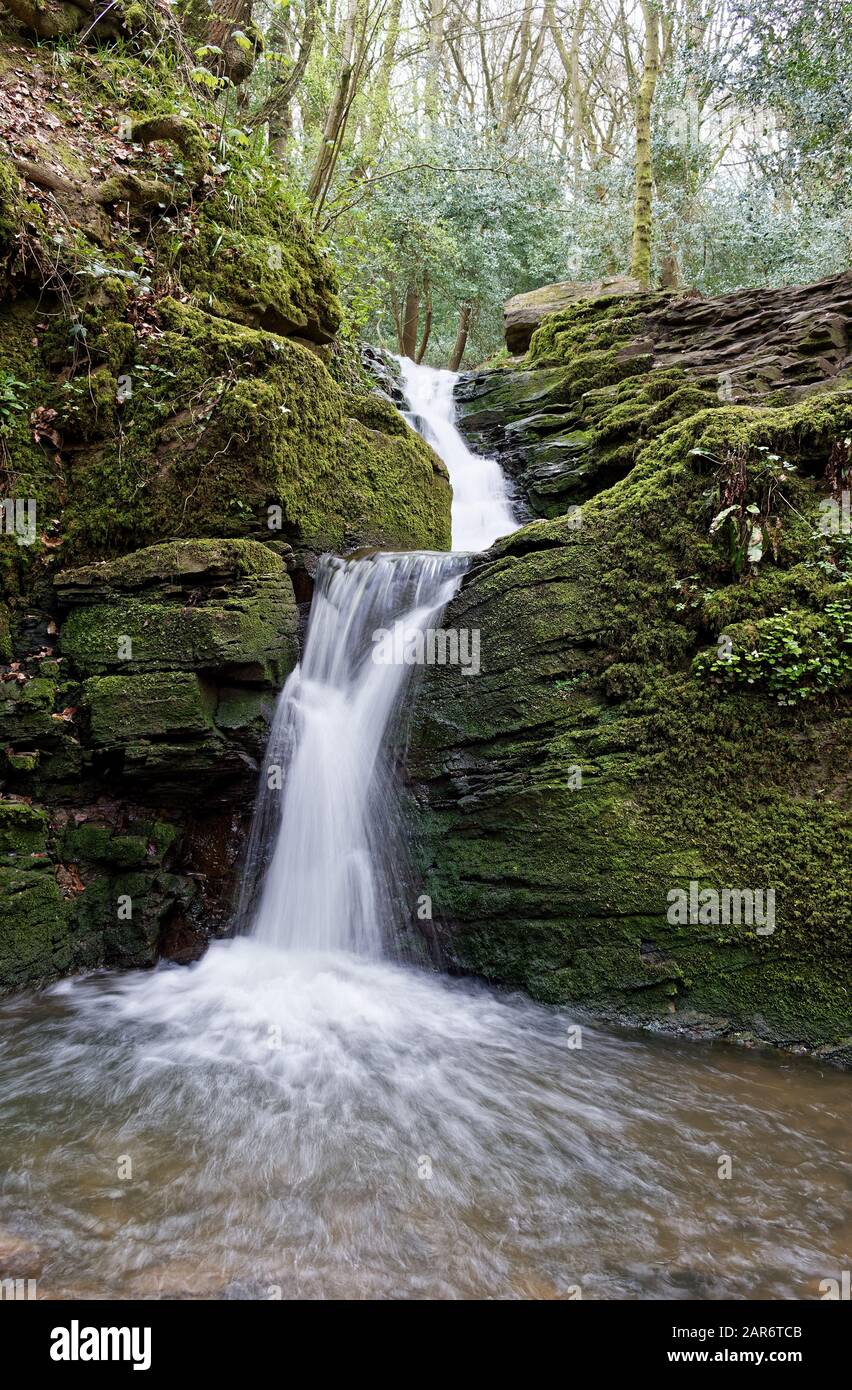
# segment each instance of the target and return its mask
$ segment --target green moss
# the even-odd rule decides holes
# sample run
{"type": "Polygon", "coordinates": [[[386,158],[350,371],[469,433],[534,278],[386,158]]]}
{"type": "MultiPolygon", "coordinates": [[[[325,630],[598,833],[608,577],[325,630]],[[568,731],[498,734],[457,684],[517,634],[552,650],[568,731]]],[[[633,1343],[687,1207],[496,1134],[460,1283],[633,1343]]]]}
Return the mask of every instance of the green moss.
{"type": "Polygon", "coordinates": [[[792,615],[803,652],[825,630],[848,585],[817,526],[826,485],[818,481],[835,441],[849,436],[850,398],[837,392],[784,408],[715,407],[673,422],[639,443],[628,476],[583,504],[581,517],[537,522],[499,543],[469,579],[444,618],[446,625],[481,629],[482,672],[470,681],[451,668],[429,670],[421,690],[410,756],[422,832],[418,860],[451,963],[554,1002],[581,1001],[598,1011],[668,1027],[710,1026],[788,1044],[833,1045],[852,1031],[848,986],[852,933],[846,870],[852,842],[846,797],[850,732],[848,688],[833,672],[800,708],[781,704],[757,682],[712,684],[692,660],[730,630],[737,651],[753,639],[765,665],[776,663],[765,637],[792,615]],[[718,533],[711,535],[719,463],[734,454],[746,466],[742,503],[759,507],[766,494],[766,451],[788,462],[775,506],[782,519],[777,548],[738,572],[718,533]],[[747,927],[681,925],[668,921],[668,892],[690,884],[775,889],[777,929],[764,937],[747,927]]]}
{"type": "Polygon", "coordinates": [[[329,261],[318,253],[317,245],[296,213],[285,213],[270,200],[251,208],[234,227],[232,212],[218,199],[210,199],[206,205],[197,240],[180,262],[181,276],[199,308],[259,328],[264,328],[282,335],[298,335],[319,343],[330,342],[339,326],[340,313],[329,261]]]}
{"type": "Polygon", "coordinates": [[[89,566],[61,572],[54,582],[66,602],[75,602],[74,594],[94,593],[106,597],[112,593],[132,591],[170,581],[214,582],[225,578],[260,577],[284,579],[284,569],[280,558],[266,547],[253,541],[236,539],[206,539],[171,542],[151,546],[113,560],[105,560],[89,566]]]}
{"type": "Polygon", "coordinates": [[[281,559],[268,548],[253,541],[204,541],[178,542],[152,547],[111,562],[60,572],[54,583],[63,603],[74,607],[61,629],[60,649],[82,675],[172,670],[224,671],[237,680],[277,686],[296,662],[298,614],[291,584],[281,559]]]}
{"type": "Polygon", "coordinates": [[[40,757],[40,750],[27,752],[7,750],[6,759],[8,767],[12,772],[22,774],[33,773],[38,766],[40,757]]]}
{"type": "Polygon", "coordinates": [[[105,863],[124,868],[139,867],[152,863],[146,836],[121,834],[116,833],[113,827],[84,824],[69,828],[65,835],[62,848],[62,856],[66,861],[80,859],[105,863]]]}
{"type": "Polygon", "coordinates": [[[161,862],[167,855],[177,839],[178,833],[175,825],[165,822],[154,822],[148,829],[148,838],[154,847],[157,860],[161,862]]]}
{"type": "Polygon", "coordinates": [[[41,809],[22,802],[0,801],[0,854],[11,854],[27,856],[45,851],[48,826],[46,813],[41,809]]]}
{"type": "Polygon", "coordinates": [[[0,602],[0,662],[7,662],[11,660],[12,652],[10,613],[7,604],[0,602]]]}
{"type": "Polygon", "coordinates": [[[753,687],[768,690],[780,705],[791,705],[824,697],[830,692],[838,692],[852,685],[852,604],[848,596],[828,603],[822,611],[814,613],[786,609],[774,616],[732,627],[729,635],[732,649],[699,654],[693,663],[696,674],[730,686],[753,687]]]}
{"type": "Polygon", "coordinates": [[[56,682],[43,677],[34,677],[25,683],[20,689],[19,702],[24,710],[52,710],[54,705],[56,693],[56,682]]]}
{"type": "MultiPolygon", "coordinates": [[[[21,396],[21,409],[6,414],[2,421],[2,445],[0,449],[0,496],[35,500],[40,529],[45,517],[54,515],[58,507],[60,480],[55,458],[35,441],[29,417],[31,412],[50,403],[52,386],[34,341],[34,322],[38,313],[37,303],[23,295],[13,303],[4,305],[0,318],[0,377],[5,376],[25,383],[21,396]]],[[[26,567],[39,550],[38,539],[34,547],[16,547],[18,563],[26,567]]],[[[0,537],[0,549],[10,544],[0,537]]]]}
{"type": "Polygon", "coordinates": [[[314,354],[276,335],[230,324],[179,304],[166,302],[159,309],[166,330],[136,364],[136,387],[126,405],[121,448],[91,454],[64,516],[74,553],[108,553],[164,535],[270,535],[270,508],[279,508],[281,533],[289,540],[318,549],[341,550],[357,544],[443,548],[449,543],[449,490],[444,471],[426,445],[411,431],[389,435],[368,430],[346,413],[352,405],[314,354]],[[137,505],[140,494],[149,498],[144,514],[137,505]]]}
{"type": "Polygon", "coordinates": [[[580,303],[543,321],[520,371],[488,373],[475,380],[470,391],[463,391],[460,406],[465,432],[484,453],[499,449],[510,472],[520,475],[521,489],[538,515],[555,518],[630,473],[645,444],[668,426],[720,405],[714,378],[695,379],[678,367],[656,368],[641,335],[645,298],[632,297],[580,303]]]}
{"type": "MultiPolygon", "coordinates": [[[[212,169],[210,113],[154,46],[143,57],[126,50],[72,53],[62,76],[67,90],[84,101],[94,126],[113,132],[115,109],[133,112],[133,140],[113,179],[165,189],[171,205],[204,176],[190,219],[161,218],[154,204],[132,215],[151,224],[124,235],[95,208],[88,219],[72,206],[59,231],[37,219],[31,225],[50,251],[62,304],[25,300],[0,323],[0,373],[6,359],[27,378],[29,398],[6,445],[6,470],[17,488],[37,500],[40,519],[60,516],[64,563],[137,549],[165,537],[270,536],[268,508],[281,508],[283,537],[305,549],[344,549],[361,544],[441,548],[449,543],[449,490],[428,448],[389,413],[349,399],[307,347],[331,342],[340,320],[332,264],[272,161],[234,146],[225,165],[212,169]],[[38,409],[42,443],[34,441],[27,415],[38,409]]],[[[0,246],[4,206],[12,245],[26,211],[14,173],[5,165],[0,173],[0,246]]],[[[56,156],[73,180],[78,151],[72,132],[57,131],[56,156]]],[[[2,557],[17,573],[31,565],[34,556],[2,557]]]]}
{"type": "Polygon", "coordinates": [[[158,673],[144,675],[95,677],[84,682],[85,699],[90,712],[92,739],[95,745],[120,745],[141,738],[160,738],[184,734],[204,734],[213,726],[204,695],[194,674],[176,672],[158,673]]]}
{"type": "Polygon", "coordinates": [[[129,672],[150,670],[211,668],[276,660],[289,653],[280,649],[285,638],[291,657],[295,648],[295,604],[271,599],[267,602],[256,595],[234,596],[194,610],[182,610],[176,606],[141,602],[128,598],[121,605],[99,604],[74,612],[62,628],[62,651],[73,659],[77,669],[85,675],[123,669],[129,672]]]}
{"type": "Polygon", "coordinates": [[[269,706],[268,692],[240,687],[223,687],[219,692],[215,718],[216,726],[223,730],[241,730],[253,728],[261,738],[267,727],[265,716],[269,706]]]}
{"type": "Polygon", "coordinates": [[[37,980],[48,979],[68,969],[73,962],[67,922],[67,909],[53,876],[49,872],[0,867],[0,989],[14,988],[37,980]]]}
{"type": "Polygon", "coordinates": [[[25,198],[20,181],[10,160],[0,154],[0,294],[4,298],[17,287],[17,283],[26,276],[26,245],[29,235],[43,233],[45,228],[44,214],[38,204],[25,198]]]}
{"type": "Polygon", "coordinates": [[[575,361],[589,354],[612,354],[640,336],[643,316],[666,303],[666,295],[625,296],[621,295],[577,302],[564,310],[547,316],[533,335],[524,363],[525,367],[540,367],[575,361]]]}

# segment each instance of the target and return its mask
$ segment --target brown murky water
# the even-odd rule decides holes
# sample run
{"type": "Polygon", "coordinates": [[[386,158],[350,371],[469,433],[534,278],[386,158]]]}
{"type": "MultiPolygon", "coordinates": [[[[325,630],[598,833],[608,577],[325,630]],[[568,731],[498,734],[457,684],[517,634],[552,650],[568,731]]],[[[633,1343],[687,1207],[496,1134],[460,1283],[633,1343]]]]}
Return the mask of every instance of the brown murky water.
{"type": "Polygon", "coordinates": [[[343,956],[288,955],[242,939],[218,945],[194,968],[94,977],[0,1003],[0,1086],[3,1144],[0,1186],[0,1272],[6,1277],[37,1278],[41,1297],[328,1298],[570,1298],[812,1299],[850,1263],[848,1077],[796,1060],[583,1027],[581,1048],[571,1047],[567,1014],[411,969],[343,956]]]}

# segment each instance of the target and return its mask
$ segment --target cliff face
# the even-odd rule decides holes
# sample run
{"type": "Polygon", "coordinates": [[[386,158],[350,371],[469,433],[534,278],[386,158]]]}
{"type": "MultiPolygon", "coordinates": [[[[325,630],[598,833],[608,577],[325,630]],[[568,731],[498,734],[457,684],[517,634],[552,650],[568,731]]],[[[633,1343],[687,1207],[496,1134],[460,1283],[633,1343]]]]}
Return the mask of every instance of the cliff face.
{"type": "Polygon", "coordinates": [[[473,679],[454,667],[432,667],[420,688],[408,765],[421,828],[420,863],[447,962],[550,1001],[574,1001],[602,1014],[675,1029],[743,1035],[849,1059],[850,1013],[849,786],[852,595],[849,506],[852,393],[849,377],[850,280],[848,276],[800,291],[763,291],[710,300],[632,295],[581,303],[544,321],[517,366],[461,379],[460,406],[471,439],[500,446],[531,509],[546,513],[476,561],[444,622],[481,631],[481,674],[473,679]]]}
{"type": "Polygon", "coordinates": [[[378,394],[337,339],[340,311],[328,259],[272,167],[238,130],[221,138],[157,7],[118,5],[85,47],[51,43],[51,22],[71,6],[33,11],[43,42],[36,45],[9,29],[0,40],[0,481],[0,989],[99,963],[148,963],[159,954],[189,956],[228,921],[235,865],[259,774],[258,762],[275,694],[296,658],[297,599],[307,598],[316,554],[368,545],[444,548],[449,544],[449,489],[443,465],[378,394]]]}

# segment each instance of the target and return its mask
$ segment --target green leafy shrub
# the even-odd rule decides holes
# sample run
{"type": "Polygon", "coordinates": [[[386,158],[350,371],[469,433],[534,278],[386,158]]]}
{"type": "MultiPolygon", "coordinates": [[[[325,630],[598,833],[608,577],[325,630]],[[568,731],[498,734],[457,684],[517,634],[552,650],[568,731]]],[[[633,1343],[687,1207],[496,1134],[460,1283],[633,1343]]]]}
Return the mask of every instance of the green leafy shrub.
{"type": "Polygon", "coordinates": [[[752,638],[751,644],[727,653],[699,653],[693,664],[694,673],[731,687],[759,687],[774,695],[781,706],[793,706],[847,686],[852,678],[852,599],[844,597],[828,603],[821,613],[811,614],[786,609],[777,615],[743,626],[743,637],[752,638]]]}

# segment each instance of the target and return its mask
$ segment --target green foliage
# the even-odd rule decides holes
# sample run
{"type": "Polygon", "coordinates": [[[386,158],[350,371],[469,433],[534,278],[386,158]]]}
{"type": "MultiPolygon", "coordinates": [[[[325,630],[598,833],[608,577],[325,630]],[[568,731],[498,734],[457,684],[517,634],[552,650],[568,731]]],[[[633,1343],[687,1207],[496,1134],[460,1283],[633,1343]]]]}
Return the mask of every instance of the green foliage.
{"type": "Polygon", "coordinates": [[[850,167],[849,115],[852,104],[852,4],[847,0],[762,0],[758,7],[746,0],[733,0],[732,11],[743,37],[733,49],[725,79],[729,90],[768,120],[767,112],[774,113],[773,136],[757,153],[761,163],[778,186],[791,184],[807,196],[819,188],[830,204],[848,207],[850,167]]]}
{"type": "Polygon", "coordinates": [[[26,397],[29,389],[28,384],[18,379],[11,371],[0,371],[0,437],[7,438],[12,434],[18,416],[27,409],[26,397]]]}
{"type": "MultiPolygon", "coordinates": [[[[652,284],[659,284],[667,258],[674,256],[679,284],[713,295],[760,284],[775,286],[812,281],[846,269],[852,255],[852,226],[847,208],[827,206],[824,190],[813,188],[803,200],[780,197],[772,179],[757,169],[747,179],[721,168],[694,188],[690,169],[677,180],[678,164],[672,159],[666,112],[657,110],[657,130],[663,130],[663,159],[669,175],[656,184],[652,284]]],[[[632,216],[633,172],[629,158],[615,159],[584,177],[581,196],[569,206],[565,231],[571,247],[560,278],[584,280],[623,272],[632,216]]]]}
{"type": "Polygon", "coordinates": [[[852,681],[852,597],[847,596],[828,603],[819,615],[784,609],[781,613],[744,628],[745,646],[714,657],[702,652],[692,666],[696,674],[730,687],[753,687],[767,690],[781,706],[791,706],[846,688],[852,681]]]}
{"type": "Polygon", "coordinates": [[[752,458],[742,446],[734,445],[721,460],[699,449],[692,451],[692,456],[718,465],[713,487],[706,493],[713,515],[709,530],[710,536],[718,535],[727,541],[728,561],[737,577],[748,567],[758,565],[768,549],[777,557],[783,523],[778,514],[779,505],[785,501],[779,487],[795,474],[797,468],[764,446],[759,446],[752,458]]]}
{"type": "Polygon", "coordinates": [[[475,127],[405,135],[386,155],[389,168],[366,192],[366,197],[346,211],[346,191],[341,191],[339,211],[332,207],[331,235],[352,323],[384,347],[397,348],[391,296],[401,305],[408,283],[415,283],[432,304],[432,335],[425,360],[445,365],[457,331],[460,305],[472,303],[471,358],[480,359],[497,351],[502,341],[502,304],[508,296],[561,276],[566,257],[561,163],[543,149],[529,154],[476,132],[475,127]]]}

